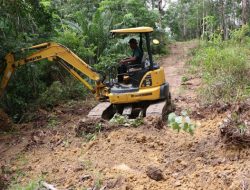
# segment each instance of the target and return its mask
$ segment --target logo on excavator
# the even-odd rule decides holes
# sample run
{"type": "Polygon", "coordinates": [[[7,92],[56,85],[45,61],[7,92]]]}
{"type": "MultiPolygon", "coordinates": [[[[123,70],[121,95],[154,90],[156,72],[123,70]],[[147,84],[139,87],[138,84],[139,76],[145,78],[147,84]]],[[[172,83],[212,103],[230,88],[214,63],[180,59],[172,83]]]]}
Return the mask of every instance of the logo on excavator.
{"type": "Polygon", "coordinates": [[[131,95],[131,97],[136,97],[145,96],[149,96],[153,94],[151,93],[142,93],[144,94],[131,95]]]}
{"type": "Polygon", "coordinates": [[[28,59],[24,60],[27,62],[30,62],[38,60],[42,58],[42,56],[38,56],[28,59]]]}

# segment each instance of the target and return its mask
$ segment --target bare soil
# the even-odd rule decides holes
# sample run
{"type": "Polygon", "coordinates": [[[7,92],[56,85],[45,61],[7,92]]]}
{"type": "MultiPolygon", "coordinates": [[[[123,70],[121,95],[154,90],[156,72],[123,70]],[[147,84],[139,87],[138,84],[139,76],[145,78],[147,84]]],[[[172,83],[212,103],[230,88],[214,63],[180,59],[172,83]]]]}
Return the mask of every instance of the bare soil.
{"type": "MultiPolygon", "coordinates": [[[[32,181],[42,179],[60,189],[95,189],[134,190],[201,189],[250,189],[250,149],[234,146],[226,146],[221,140],[218,126],[228,113],[226,109],[211,107],[207,109],[202,109],[197,101],[196,90],[201,82],[199,78],[192,77],[183,84],[182,76],[186,75],[186,63],[189,58],[188,52],[197,45],[195,41],[186,43],[176,43],[171,46],[171,55],[161,59],[161,65],[165,68],[166,78],[170,84],[172,96],[177,108],[177,112],[186,109],[190,115],[199,125],[193,136],[183,132],[178,133],[164,126],[158,129],[150,124],[146,124],[136,128],[122,126],[109,128],[100,132],[97,130],[92,137],[92,141],[87,141],[84,135],[76,137],[76,128],[80,125],[84,127],[86,122],[86,115],[93,105],[91,101],[74,102],[55,108],[51,113],[41,110],[35,114],[35,119],[30,122],[14,126],[14,131],[0,134],[0,189],[7,189],[6,185],[16,183],[24,185],[32,181]]],[[[88,121],[88,125],[93,125],[93,121],[88,121]]],[[[88,127],[85,131],[91,131],[88,127]]]]}

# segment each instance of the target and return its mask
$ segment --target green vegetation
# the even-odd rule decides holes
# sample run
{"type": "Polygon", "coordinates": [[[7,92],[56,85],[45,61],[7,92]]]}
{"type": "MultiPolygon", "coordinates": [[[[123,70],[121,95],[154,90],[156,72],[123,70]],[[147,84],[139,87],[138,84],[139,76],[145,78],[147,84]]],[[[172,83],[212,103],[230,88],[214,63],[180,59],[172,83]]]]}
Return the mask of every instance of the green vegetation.
{"type": "Polygon", "coordinates": [[[130,119],[126,116],[121,115],[117,114],[116,113],[110,121],[110,123],[117,125],[121,125],[128,126],[137,127],[143,124],[144,122],[143,123],[143,118],[139,117],[138,117],[135,119],[130,119]]]}
{"type": "Polygon", "coordinates": [[[249,0],[240,0],[236,1],[228,0],[229,1],[223,0],[212,1],[208,0],[178,0],[168,3],[168,8],[164,16],[163,22],[165,22],[169,27],[173,37],[179,40],[185,40],[197,38],[200,38],[204,40],[209,40],[212,38],[213,34],[217,34],[221,36],[224,41],[230,38],[230,31],[236,28],[239,28],[240,25],[250,23],[250,15],[249,0]]]}
{"type": "Polygon", "coordinates": [[[250,85],[249,76],[250,64],[249,60],[250,54],[249,48],[250,44],[250,37],[247,36],[250,30],[247,25],[239,29],[235,30],[231,32],[231,39],[226,41],[222,41],[221,36],[215,35],[211,41],[206,42],[202,42],[201,45],[195,53],[195,55],[190,64],[195,67],[196,72],[200,74],[202,78],[203,82],[203,86],[200,90],[200,97],[204,103],[213,103],[217,102],[224,103],[230,103],[241,100],[249,96],[248,89],[250,85]]]}
{"type": "Polygon", "coordinates": [[[30,181],[32,182],[28,182],[30,183],[26,185],[25,186],[17,184],[15,184],[9,185],[11,186],[7,189],[10,190],[35,190],[41,188],[41,184],[40,186],[39,181],[30,181]]]}
{"type": "Polygon", "coordinates": [[[94,125],[94,132],[89,133],[85,133],[83,134],[84,138],[86,138],[87,141],[91,141],[96,140],[97,136],[101,131],[103,127],[101,123],[98,123],[94,125]]]}
{"type": "Polygon", "coordinates": [[[174,130],[178,130],[176,131],[179,132],[182,130],[191,134],[192,136],[194,133],[194,129],[195,131],[196,126],[191,120],[187,114],[187,112],[186,111],[182,111],[180,116],[179,116],[174,113],[170,113],[168,116],[168,126],[174,130]]]}
{"type": "Polygon", "coordinates": [[[181,81],[183,83],[187,82],[189,79],[187,76],[182,76],[181,81]]]}
{"type": "Polygon", "coordinates": [[[50,128],[55,128],[60,122],[58,118],[53,114],[49,115],[47,127],[50,128]]]}

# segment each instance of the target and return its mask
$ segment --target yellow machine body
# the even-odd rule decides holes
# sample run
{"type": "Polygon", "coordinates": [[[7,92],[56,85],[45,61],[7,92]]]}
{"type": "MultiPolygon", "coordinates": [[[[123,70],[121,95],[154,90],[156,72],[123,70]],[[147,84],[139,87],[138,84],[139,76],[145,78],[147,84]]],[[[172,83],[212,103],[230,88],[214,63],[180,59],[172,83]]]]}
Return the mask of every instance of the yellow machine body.
{"type": "Polygon", "coordinates": [[[162,67],[159,67],[161,68],[151,71],[147,72],[142,79],[140,84],[139,87],[138,91],[131,92],[125,93],[111,93],[108,95],[109,99],[112,104],[120,104],[137,102],[144,101],[149,101],[158,100],[162,99],[161,94],[161,88],[165,83],[165,76],[164,71],[162,67]]]}

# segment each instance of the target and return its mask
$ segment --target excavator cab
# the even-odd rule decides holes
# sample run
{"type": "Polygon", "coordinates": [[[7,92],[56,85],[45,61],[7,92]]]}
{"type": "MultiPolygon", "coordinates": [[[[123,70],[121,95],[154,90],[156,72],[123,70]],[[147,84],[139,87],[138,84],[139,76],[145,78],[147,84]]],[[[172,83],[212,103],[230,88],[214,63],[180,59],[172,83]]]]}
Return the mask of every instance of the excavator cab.
{"type": "Polygon", "coordinates": [[[139,37],[139,44],[138,46],[143,55],[140,63],[134,64],[128,64],[127,67],[127,72],[121,74],[125,77],[123,77],[123,83],[127,84],[131,84],[134,87],[139,87],[139,85],[144,75],[147,71],[152,70],[155,68],[159,68],[160,67],[153,63],[152,53],[150,45],[150,33],[153,32],[153,28],[149,27],[138,27],[136,28],[135,28],[111,30],[111,34],[114,36],[121,35],[138,35],[139,37]]]}

